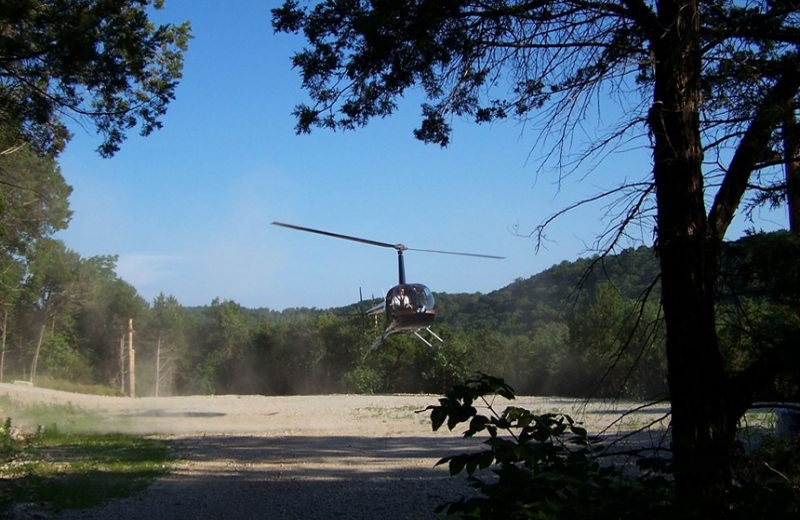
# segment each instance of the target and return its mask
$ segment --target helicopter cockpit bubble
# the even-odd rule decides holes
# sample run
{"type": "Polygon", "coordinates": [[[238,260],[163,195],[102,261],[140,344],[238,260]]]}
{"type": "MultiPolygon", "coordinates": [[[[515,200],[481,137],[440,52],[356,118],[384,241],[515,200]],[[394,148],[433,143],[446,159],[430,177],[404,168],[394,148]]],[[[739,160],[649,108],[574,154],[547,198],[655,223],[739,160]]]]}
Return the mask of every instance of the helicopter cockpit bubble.
{"type": "Polygon", "coordinates": [[[392,288],[387,295],[386,299],[388,308],[396,312],[428,312],[432,311],[435,304],[434,298],[432,292],[425,286],[421,284],[402,284],[392,288]]]}

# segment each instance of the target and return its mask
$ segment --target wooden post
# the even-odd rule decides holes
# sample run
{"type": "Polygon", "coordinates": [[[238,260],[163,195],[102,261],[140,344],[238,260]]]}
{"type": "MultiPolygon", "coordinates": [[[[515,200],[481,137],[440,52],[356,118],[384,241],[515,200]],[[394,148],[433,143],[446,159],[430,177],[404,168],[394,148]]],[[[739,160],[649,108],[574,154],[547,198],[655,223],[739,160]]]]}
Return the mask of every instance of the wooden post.
{"type": "Polygon", "coordinates": [[[128,345],[129,377],[129,393],[130,397],[135,397],[135,350],[133,344],[133,336],[134,332],[133,325],[133,319],[129,319],[128,328],[128,345]]]}

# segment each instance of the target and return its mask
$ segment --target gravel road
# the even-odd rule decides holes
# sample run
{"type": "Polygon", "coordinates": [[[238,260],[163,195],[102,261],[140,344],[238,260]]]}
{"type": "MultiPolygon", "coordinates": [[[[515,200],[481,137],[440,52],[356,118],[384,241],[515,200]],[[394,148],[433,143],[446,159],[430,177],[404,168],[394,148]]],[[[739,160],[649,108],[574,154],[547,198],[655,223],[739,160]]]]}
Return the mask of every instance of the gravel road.
{"type": "MultiPolygon", "coordinates": [[[[461,439],[462,430],[432,432],[428,414],[416,412],[437,403],[438,395],[343,395],[275,397],[257,396],[204,396],[148,398],[99,397],[10,384],[0,384],[0,394],[22,403],[65,403],[98,413],[97,431],[126,431],[169,438],[173,443],[181,461],[175,470],[138,495],[89,510],[62,512],[54,518],[99,520],[236,519],[413,519],[440,518],[434,511],[436,506],[472,492],[461,477],[450,477],[446,468],[434,466],[441,457],[479,448],[478,441],[461,439]]],[[[563,411],[583,420],[595,432],[611,422],[629,403],[594,404],[588,409],[582,401],[545,398],[518,398],[513,404],[540,411],[563,411]]],[[[507,402],[498,398],[497,409],[503,409],[507,402]]]]}

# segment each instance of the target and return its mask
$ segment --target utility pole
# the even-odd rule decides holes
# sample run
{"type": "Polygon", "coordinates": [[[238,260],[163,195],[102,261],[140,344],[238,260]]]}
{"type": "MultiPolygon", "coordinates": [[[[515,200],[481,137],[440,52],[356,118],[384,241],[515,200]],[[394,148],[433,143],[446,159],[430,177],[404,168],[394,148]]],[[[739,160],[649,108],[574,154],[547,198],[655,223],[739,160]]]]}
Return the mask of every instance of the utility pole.
{"type": "Polygon", "coordinates": [[[133,319],[131,318],[128,323],[128,340],[129,382],[129,394],[131,398],[135,397],[135,350],[133,344],[133,336],[134,332],[133,325],[133,319]]]}

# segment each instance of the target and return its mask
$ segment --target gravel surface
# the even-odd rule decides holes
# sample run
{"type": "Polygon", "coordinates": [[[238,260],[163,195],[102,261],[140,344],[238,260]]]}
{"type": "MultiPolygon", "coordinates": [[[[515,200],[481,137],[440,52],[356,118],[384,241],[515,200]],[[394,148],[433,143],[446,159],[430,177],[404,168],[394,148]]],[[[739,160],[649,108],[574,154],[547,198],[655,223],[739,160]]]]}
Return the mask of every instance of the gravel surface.
{"type": "MultiPolygon", "coordinates": [[[[98,413],[97,430],[132,432],[170,438],[181,460],[175,470],[138,495],[89,510],[63,512],[53,517],[67,519],[143,519],[154,520],[179,519],[421,519],[442,517],[434,512],[436,506],[472,493],[461,476],[450,477],[445,466],[434,466],[442,456],[480,448],[479,441],[462,439],[463,429],[431,431],[429,414],[416,412],[438,402],[435,395],[343,395],[275,397],[257,396],[203,396],[148,398],[99,397],[11,384],[0,384],[0,394],[23,403],[66,403],[98,413]]],[[[591,431],[599,431],[619,416],[618,410],[631,408],[631,403],[592,403],[563,399],[519,397],[513,404],[537,411],[564,411],[585,422],[591,431]]],[[[638,414],[635,425],[649,421],[664,411],[654,410],[648,415],[638,414]]],[[[499,398],[494,404],[500,411],[509,403],[499,398]]]]}

